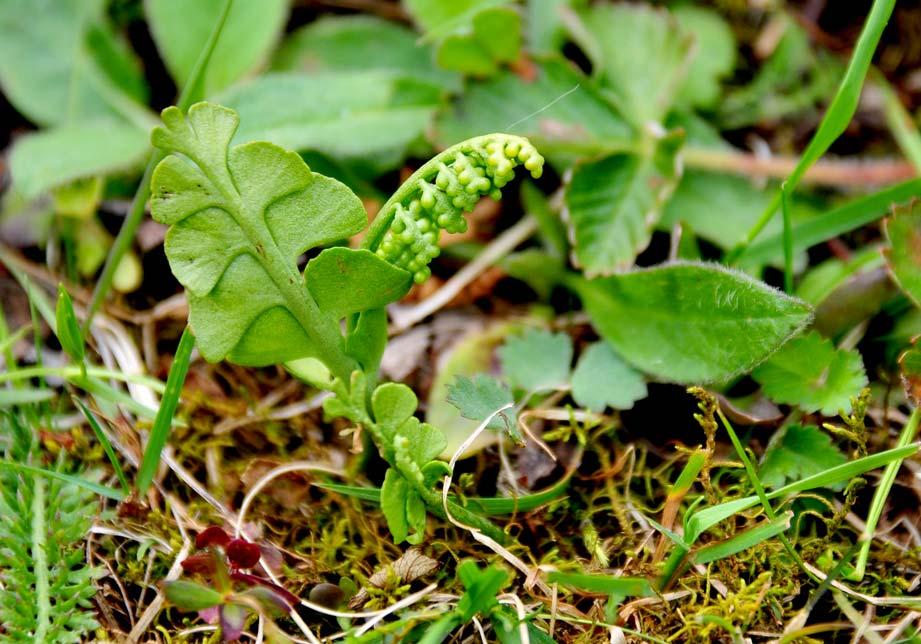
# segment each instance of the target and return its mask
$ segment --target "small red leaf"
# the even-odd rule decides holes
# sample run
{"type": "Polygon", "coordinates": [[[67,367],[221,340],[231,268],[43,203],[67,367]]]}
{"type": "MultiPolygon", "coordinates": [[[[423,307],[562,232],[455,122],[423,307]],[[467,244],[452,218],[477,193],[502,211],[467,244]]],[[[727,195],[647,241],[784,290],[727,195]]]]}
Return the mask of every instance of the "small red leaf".
{"type": "Polygon", "coordinates": [[[227,555],[230,562],[233,567],[246,569],[254,567],[259,561],[261,554],[259,546],[241,539],[233,539],[227,544],[226,549],[227,555]]]}
{"type": "Polygon", "coordinates": [[[217,526],[210,526],[196,536],[196,547],[200,549],[215,545],[226,547],[230,540],[230,536],[221,528],[217,526]]]}
{"type": "Polygon", "coordinates": [[[209,575],[215,573],[215,566],[213,557],[211,553],[204,553],[193,555],[180,562],[184,571],[189,574],[200,574],[209,575]]]}

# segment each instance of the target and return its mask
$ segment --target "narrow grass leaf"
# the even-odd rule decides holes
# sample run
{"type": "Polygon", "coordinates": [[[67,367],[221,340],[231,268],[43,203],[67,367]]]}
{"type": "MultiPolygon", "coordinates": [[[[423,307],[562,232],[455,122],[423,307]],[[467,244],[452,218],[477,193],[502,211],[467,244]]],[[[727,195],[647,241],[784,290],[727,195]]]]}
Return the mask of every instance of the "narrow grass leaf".
{"type": "Polygon", "coordinates": [[[697,564],[704,564],[731,556],[737,553],[752,547],[789,529],[793,515],[792,511],[787,511],[773,520],[763,522],[757,526],[737,534],[726,540],[705,546],[695,552],[691,556],[692,561],[697,564]]]}
{"type": "Polygon", "coordinates": [[[15,471],[24,472],[61,480],[84,488],[104,497],[118,501],[122,500],[127,496],[119,490],[90,481],[80,477],[53,470],[44,469],[20,463],[0,460],[0,469],[7,469],[15,471]]]}
{"type": "Polygon", "coordinates": [[[143,496],[146,492],[153,479],[160,462],[161,453],[167,441],[174,413],[178,405],[180,394],[186,377],[195,340],[188,326],[181,337],[167,381],[166,388],[161,404],[149,436],[138,472],[136,481],[138,494],[143,496]]]}
{"type": "Polygon", "coordinates": [[[586,591],[626,597],[647,597],[655,595],[651,585],[647,579],[638,577],[617,577],[606,575],[598,575],[557,572],[551,572],[548,576],[548,583],[558,583],[575,587],[586,591]]]}
{"type": "Polygon", "coordinates": [[[64,351],[77,363],[82,363],[85,357],[85,347],[74,309],[72,300],[63,285],[58,286],[58,299],[56,309],[57,337],[64,351]]]}
{"type": "MultiPolygon", "coordinates": [[[[861,458],[829,469],[824,472],[803,479],[767,493],[767,498],[770,500],[800,493],[807,490],[823,487],[827,487],[854,477],[897,460],[906,458],[917,452],[921,445],[914,443],[861,458]]],[[[760,499],[756,496],[747,496],[703,509],[687,520],[685,539],[691,544],[704,532],[721,521],[758,504],[760,499]]]]}
{"type": "Polygon", "coordinates": [[[74,398],[74,401],[86,418],[98,440],[102,446],[119,480],[123,491],[126,495],[130,492],[130,487],[127,480],[116,453],[108,437],[102,429],[92,412],[87,408],[81,400],[74,398]]]}

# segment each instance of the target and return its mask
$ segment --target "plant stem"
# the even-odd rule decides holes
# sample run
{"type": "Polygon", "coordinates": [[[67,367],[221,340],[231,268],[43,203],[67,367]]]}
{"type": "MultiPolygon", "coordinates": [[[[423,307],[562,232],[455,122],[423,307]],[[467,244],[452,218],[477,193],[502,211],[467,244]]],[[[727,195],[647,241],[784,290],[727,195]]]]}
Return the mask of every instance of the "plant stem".
{"type": "MultiPolygon", "coordinates": [[[[128,213],[110,252],[93,293],[91,301],[87,308],[85,321],[82,330],[84,337],[88,334],[94,316],[109,292],[115,273],[122,259],[132,244],[143,217],[150,194],[150,180],[155,168],[165,155],[156,149],[151,154],[128,213]]],[[[198,96],[200,86],[205,72],[233,4],[233,0],[224,0],[224,4],[213,29],[200,54],[190,74],[188,82],[181,92],[176,104],[184,113],[198,96]]]]}
{"type": "Polygon", "coordinates": [[[41,477],[33,476],[32,481],[33,485],[31,533],[32,543],[31,550],[35,579],[36,603],[36,629],[34,635],[34,641],[39,642],[47,641],[50,624],[51,609],[48,570],[48,559],[46,549],[45,500],[45,482],[41,477]]]}
{"type": "MultiPolygon", "coordinates": [[[[898,472],[904,459],[899,459],[888,464],[884,471],[879,484],[876,488],[863,532],[860,538],[861,545],[854,571],[846,577],[853,581],[861,581],[865,573],[870,548],[875,531],[898,472]]],[[[897,447],[903,447],[911,444],[918,432],[919,424],[921,420],[921,408],[915,408],[906,424],[902,429],[898,440],[897,447]]]]}

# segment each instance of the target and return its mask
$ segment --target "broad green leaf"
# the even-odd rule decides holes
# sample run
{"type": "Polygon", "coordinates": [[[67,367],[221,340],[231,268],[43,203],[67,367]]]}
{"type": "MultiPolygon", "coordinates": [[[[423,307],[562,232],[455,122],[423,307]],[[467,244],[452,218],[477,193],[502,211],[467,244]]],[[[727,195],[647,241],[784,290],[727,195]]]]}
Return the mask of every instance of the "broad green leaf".
{"type": "Polygon", "coordinates": [[[77,179],[60,186],[52,191],[51,195],[53,203],[54,212],[59,215],[84,221],[88,220],[94,216],[98,207],[102,200],[105,183],[101,177],[95,176],[89,178],[77,179]]]}
{"type": "Polygon", "coordinates": [[[139,166],[149,148],[148,134],[137,126],[111,119],[99,119],[54,127],[21,137],[13,147],[10,162],[15,187],[26,196],[32,198],[50,189],[76,179],[106,174],[139,166]],[[105,145],[100,145],[100,141],[105,141],[105,145]]]}
{"type": "MultiPolygon", "coordinates": [[[[463,417],[477,421],[485,420],[498,410],[513,402],[512,396],[508,389],[494,378],[484,374],[479,374],[471,378],[461,375],[457,375],[454,383],[449,386],[447,401],[458,409],[463,417]]],[[[510,410],[506,411],[492,418],[487,426],[491,429],[503,429],[508,427],[510,423],[503,418],[503,414],[511,414],[510,410]]]]}
{"type": "Polygon", "coordinates": [[[542,329],[529,329],[520,336],[510,338],[498,351],[503,374],[512,385],[529,392],[552,390],[568,385],[573,353],[572,339],[566,333],[555,333],[542,329]]]}
{"type": "Polygon", "coordinates": [[[585,153],[595,154],[604,149],[623,149],[633,141],[635,135],[622,117],[600,93],[593,82],[565,60],[554,58],[535,64],[536,78],[528,81],[511,72],[504,72],[490,81],[470,83],[462,97],[438,120],[436,138],[440,144],[445,145],[474,136],[501,131],[527,136],[549,159],[571,161],[585,153]]]}
{"type": "Polygon", "coordinates": [[[314,150],[345,159],[388,153],[396,154],[390,165],[398,164],[405,148],[423,135],[442,99],[440,89],[431,84],[381,71],[345,71],[312,74],[282,73],[265,75],[229,91],[221,96],[221,102],[240,113],[241,125],[234,141],[266,140],[294,150],[314,150]]]}
{"type": "Polygon", "coordinates": [[[396,469],[390,467],[386,472],[381,491],[381,508],[394,541],[397,545],[405,540],[409,532],[409,525],[406,512],[407,496],[410,488],[408,483],[396,469]]]}
{"type": "Polygon", "coordinates": [[[856,395],[868,382],[860,355],[856,350],[836,350],[832,342],[824,338],[815,330],[803,336],[792,340],[752,373],[753,378],[762,385],[765,394],[776,402],[795,405],[807,413],[819,411],[825,415],[834,415],[850,408],[850,398],[856,395]]]}
{"type": "MultiPolygon", "coordinates": [[[[437,62],[442,68],[475,76],[488,76],[494,74],[502,63],[511,63],[518,58],[522,38],[521,33],[522,29],[520,14],[514,8],[502,6],[487,6],[496,3],[488,1],[478,3],[485,8],[478,9],[469,16],[460,17],[463,22],[455,22],[456,26],[447,33],[448,29],[436,28],[436,31],[446,35],[441,36],[436,55],[437,62]]],[[[462,3],[441,3],[442,7],[454,5],[457,9],[462,3]]]]}
{"type": "Polygon", "coordinates": [[[389,430],[394,431],[410,419],[415,412],[419,402],[414,392],[407,386],[401,383],[385,383],[376,388],[372,396],[371,403],[375,421],[380,425],[389,430]]]}
{"type": "Polygon", "coordinates": [[[174,580],[164,583],[164,593],[168,601],[182,610],[189,611],[197,611],[223,604],[224,598],[218,591],[194,582],[183,580],[174,580]]]}
{"type": "Polygon", "coordinates": [[[149,148],[148,134],[136,126],[113,119],[99,119],[59,126],[20,137],[13,146],[10,160],[11,170],[15,187],[26,197],[33,198],[50,189],[77,179],[102,175],[139,166],[149,148]],[[105,145],[100,145],[100,141],[105,141],[105,145]]]}
{"type": "Polygon", "coordinates": [[[465,622],[470,620],[477,614],[485,615],[498,604],[497,596],[509,581],[509,575],[504,569],[492,565],[482,569],[472,560],[465,560],[457,566],[457,575],[465,588],[465,592],[459,601],[456,609],[465,622]]]}
{"type": "Polygon", "coordinates": [[[296,263],[304,251],[352,236],[366,225],[366,213],[357,197],[341,183],[311,172],[298,155],[263,141],[229,147],[239,119],[233,110],[202,102],[191,108],[187,118],[174,107],[163,111],[164,126],[154,130],[153,143],[169,155],[155,169],[152,181],[151,211],[156,220],[171,226],[164,246],[174,274],[188,291],[191,324],[204,357],[212,362],[226,358],[246,365],[265,365],[309,356],[320,357],[338,377],[347,379],[355,366],[343,361],[342,339],[336,316],[320,310],[306,289],[296,263]]]}
{"type": "Polygon", "coordinates": [[[388,321],[386,309],[382,308],[376,308],[359,313],[355,327],[350,330],[346,337],[346,352],[360,364],[365,373],[377,373],[388,342],[388,321]]]}
{"type": "Polygon", "coordinates": [[[599,342],[591,345],[583,351],[572,377],[572,395],[577,404],[592,411],[601,412],[607,407],[618,409],[630,409],[635,402],[647,397],[647,388],[643,376],[629,365],[604,342],[599,342]]]}
{"type": "Polygon", "coordinates": [[[630,267],[639,253],[647,247],[651,239],[652,229],[658,220],[664,203],[676,185],[680,170],[675,153],[681,138],[671,138],[662,142],[652,157],[648,158],[627,154],[618,154],[577,166],[565,193],[566,212],[574,247],[574,262],[589,276],[610,274],[630,267]]]}
{"type": "Polygon", "coordinates": [[[37,124],[52,125],[79,120],[117,116],[124,110],[138,110],[135,100],[144,98],[137,90],[144,87],[140,69],[125,48],[118,45],[104,21],[105,2],[101,0],[4,0],[0,5],[0,85],[9,101],[24,115],[37,124]]]}
{"type": "Polygon", "coordinates": [[[687,73],[693,38],[682,32],[674,19],[665,11],[644,5],[622,4],[613,5],[599,4],[581,13],[581,28],[573,30],[572,35],[592,61],[594,73],[603,79],[605,87],[619,109],[634,125],[641,127],[648,122],[661,123],[670,110],[687,73]]]}
{"type": "Polygon", "coordinates": [[[693,107],[712,108],[721,96],[720,82],[733,71],[736,61],[737,47],[731,27],[716,11],[687,4],[673,8],[671,12],[682,32],[693,36],[693,58],[675,102],[693,107]]]}
{"type": "Polygon", "coordinates": [[[805,425],[794,424],[781,429],[771,441],[760,466],[759,477],[765,486],[778,487],[791,480],[795,480],[818,474],[846,462],[848,458],[832,442],[830,436],[813,425],[805,425]]]}
{"type": "Polygon", "coordinates": [[[381,308],[405,295],[412,284],[412,277],[410,273],[394,266],[368,250],[343,247],[333,247],[325,250],[307,264],[305,275],[310,292],[319,307],[329,314],[340,318],[365,310],[381,308]]]}
{"type": "Polygon", "coordinates": [[[526,22],[526,33],[529,46],[529,51],[535,54],[550,54],[557,53],[562,47],[566,39],[565,29],[562,22],[563,11],[571,9],[574,0],[528,0],[527,5],[526,22]]]}
{"type": "Polygon", "coordinates": [[[648,579],[638,577],[619,577],[611,575],[603,575],[559,572],[555,571],[548,575],[548,582],[562,584],[575,587],[586,591],[624,597],[650,597],[656,595],[648,579]]]}
{"type": "MultiPolygon", "coordinates": [[[[664,230],[669,230],[677,223],[689,225],[696,235],[724,249],[729,249],[735,246],[757,220],[771,199],[771,193],[756,187],[747,179],[726,174],[689,169],[684,175],[664,209],[659,227],[664,230]],[[730,211],[732,216],[725,216],[730,211]]],[[[767,258],[779,267],[783,263],[783,248],[778,244],[773,255],[767,258]]],[[[767,234],[780,234],[782,223],[778,217],[766,227],[767,234]]]]}
{"type": "Polygon", "coordinates": [[[474,18],[481,12],[493,8],[509,4],[509,0],[454,0],[447,2],[440,0],[406,0],[405,6],[419,26],[426,31],[426,40],[433,40],[440,39],[452,33],[471,29],[474,18]]]}
{"type": "Polygon", "coordinates": [[[916,200],[909,205],[896,208],[892,216],[885,220],[885,230],[889,246],[885,252],[888,266],[895,280],[901,289],[917,306],[921,306],[921,203],[916,200]]]}
{"type": "Polygon", "coordinates": [[[291,33],[274,56],[272,66],[273,71],[295,71],[305,73],[331,72],[380,71],[403,77],[415,78],[449,90],[460,90],[459,75],[440,69],[434,62],[434,52],[426,45],[419,42],[417,33],[401,25],[369,15],[354,15],[334,16],[326,15],[291,33]]]}
{"type": "Polygon", "coordinates": [[[715,265],[679,262],[595,280],[570,278],[569,282],[579,295],[597,331],[627,361],[662,380],[683,383],[719,382],[748,371],[761,362],[809,322],[812,312],[806,304],[744,274],[715,265]]]}
{"type": "Polygon", "coordinates": [[[691,560],[697,564],[704,564],[731,556],[785,532],[790,527],[793,514],[792,510],[778,516],[773,520],[765,521],[754,527],[738,533],[726,540],[706,545],[691,554],[691,560]]]}
{"type": "MultiPolygon", "coordinates": [[[[270,51],[282,33],[289,9],[289,0],[261,0],[257,2],[234,2],[226,20],[203,78],[201,89],[203,96],[210,97],[258,68],[266,62],[270,51]]],[[[209,37],[222,10],[224,0],[145,0],[145,12],[152,35],[167,67],[179,86],[185,85],[206,41],[209,37]]]]}
{"type": "Polygon", "coordinates": [[[56,327],[55,332],[62,347],[72,360],[78,363],[83,361],[85,354],[84,340],[76,316],[71,298],[63,286],[59,285],[56,309],[56,327]]]}

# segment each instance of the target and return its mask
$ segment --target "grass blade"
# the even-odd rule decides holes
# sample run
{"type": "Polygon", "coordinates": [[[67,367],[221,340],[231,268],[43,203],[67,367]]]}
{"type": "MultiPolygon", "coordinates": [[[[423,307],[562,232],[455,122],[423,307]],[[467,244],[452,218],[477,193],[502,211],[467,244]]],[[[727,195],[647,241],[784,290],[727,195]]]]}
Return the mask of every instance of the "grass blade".
{"type": "MultiPolygon", "coordinates": [[[[913,179],[850,202],[816,216],[794,224],[792,228],[792,249],[794,253],[805,250],[812,246],[857,229],[882,217],[894,203],[906,202],[921,195],[921,179],[913,179]]],[[[746,264],[766,264],[773,256],[779,244],[784,243],[782,234],[766,238],[748,247],[740,258],[746,264]]]]}
{"type": "Polygon", "coordinates": [[[793,515],[793,511],[787,511],[774,519],[762,522],[754,527],[739,533],[726,540],[704,546],[692,554],[691,558],[694,563],[703,564],[725,558],[752,547],[784,532],[790,527],[793,515]]]}
{"type": "Polygon", "coordinates": [[[130,487],[114,449],[108,437],[104,432],[92,412],[86,407],[82,401],[74,397],[75,402],[87,419],[97,439],[102,445],[105,452],[119,480],[123,491],[126,495],[129,493],[130,487]]]}
{"type": "Polygon", "coordinates": [[[166,444],[183,385],[188,371],[192,350],[194,346],[194,337],[187,326],[181,338],[168,376],[165,393],[149,436],[138,472],[136,482],[138,494],[143,496],[152,482],[159,464],[162,450],[166,444]]]}
{"type": "Polygon", "coordinates": [[[23,388],[24,389],[0,389],[0,409],[6,408],[18,405],[24,405],[47,401],[55,397],[55,391],[47,389],[23,388]]]}
{"type": "MultiPolygon", "coordinates": [[[[771,500],[788,496],[812,489],[824,487],[845,481],[871,470],[908,457],[916,453],[921,445],[916,443],[902,447],[898,447],[852,461],[829,469],[824,472],[797,481],[767,493],[767,498],[771,500]]],[[[692,544],[701,534],[724,519],[759,504],[760,498],[754,495],[737,499],[701,510],[688,520],[685,539],[692,544]]]]}
{"type": "Polygon", "coordinates": [[[90,481],[77,476],[71,475],[53,470],[44,469],[20,463],[0,460],[0,469],[6,469],[34,474],[51,478],[55,478],[85,488],[101,496],[118,501],[122,500],[127,496],[119,490],[90,481]]]}
{"type": "MultiPolygon", "coordinates": [[[[895,6],[895,0],[875,0],[862,30],[844,76],[830,105],[811,141],[784,185],[792,196],[806,172],[829,148],[834,141],[843,133],[856,112],[863,84],[882,33],[887,24],[895,6]]],[[[767,208],[739,246],[730,253],[728,263],[734,263],[770,220],[781,204],[781,192],[777,192],[767,208]]]]}
{"type": "Polygon", "coordinates": [[[551,583],[558,583],[575,587],[586,591],[611,595],[617,595],[621,597],[647,597],[656,595],[648,579],[637,577],[617,577],[606,575],[598,575],[557,572],[550,572],[547,579],[551,583]]]}

